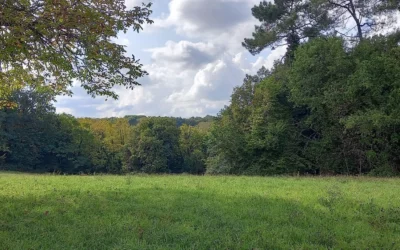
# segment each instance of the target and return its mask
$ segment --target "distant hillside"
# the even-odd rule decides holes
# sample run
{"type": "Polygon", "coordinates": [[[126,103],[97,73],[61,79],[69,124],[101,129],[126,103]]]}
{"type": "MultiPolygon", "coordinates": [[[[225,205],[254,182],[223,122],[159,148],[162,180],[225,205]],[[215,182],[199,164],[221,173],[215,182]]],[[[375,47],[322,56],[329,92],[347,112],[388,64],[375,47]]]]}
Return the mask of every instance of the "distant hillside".
{"type": "MultiPolygon", "coordinates": [[[[204,117],[192,117],[188,118],[174,117],[168,117],[176,120],[177,127],[180,127],[185,124],[191,126],[208,127],[208,125],[212,123],[211,122],[215,120],[215,116],[208,115],[204,117]]],[[[119,120],[127,120],[130,125],[133,126],[137,125],[140,121],[142,119],[148,117],[153,117],[155,116],[135,115],[128,115],[122,118],[115,117],[103,118],[92,118],[88,117],[82,118],[78,118],[79,121],[86,121],[90,120],[95,121],[108,121],[112,123],[116,122],[119,120]]]]}
{"type": "MultiPolygon", "coordinates": [[[[208,115],[204,117],[193,117],[189,118],[173,117],[168,117],[171,118],[176,119],[177,125],[179,127],[183,125],[184,124],[186,124],[190,126],[196,126],[200,123],[207,123],[211,122],[216,118],[213,116],[208,115]]],[[[147,117],[143,115],[128,115],[123,118],[128,119],[130,125],[133,126],[137,124],[138,124],[141,119],[147,117]]]]}

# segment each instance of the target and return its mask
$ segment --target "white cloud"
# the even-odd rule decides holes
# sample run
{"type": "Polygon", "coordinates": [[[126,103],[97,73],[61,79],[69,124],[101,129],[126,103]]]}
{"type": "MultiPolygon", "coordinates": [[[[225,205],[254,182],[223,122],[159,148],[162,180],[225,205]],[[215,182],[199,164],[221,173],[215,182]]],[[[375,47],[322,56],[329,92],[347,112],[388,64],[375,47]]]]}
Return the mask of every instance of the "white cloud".
{"type": "Polygon", "coordinates": [[[130,44],[130,42],[128,38],[124,37],[118,37],[120,38],[116,39],[116,43],[121,44],[119,45],[129,46],[130,44]]]}
{"type": "Polygon", "coordinates": [[[391,14],[393,15],[387,15],[382,17],[377,20],[378,23],[382,23],[384,25],[380,25],[377,30],[373,31],[371,35],[383,35],[397,31],[400,29],[400,12],[396,11],[398,12],[392,13],[391,14]]]}
{"type": "Polygon", "coordinates": [[[160,47],[147,50],[152,53],[151,59],[159,64],[171,66],[175,65],[181,67],[197,67],[201,65],[209,62],[216,56],[223,52],[220,48],[211,43],[205,43],[201,42],[195,43],[188,41],[179,41],[178,43],[171,41],[167,41],[164,47],[160,47]]]}
{"type": "Polygon", "coordinates": [[[271,51],[267,57],[268,58],[258,57],[258,59],[252,65],[252,67],[256,69],[260,69],[263,66],[267,68],[268,69],[272,68],[276,60],[280,61],[282,60],[284,55],[286,52],[286,46],[281,46],[271,51]]]}
{"type": "Polygon", "coordinates": [[[244,71],[235,65],[232,61],[221,59],[207,65],[203,68],[198,71],[194,77],[194,82],[191,88],[187,93],[186,97],[194,101],[198,99],[219,100],[225,100],[229,99],[230,94],[230,90],[239,83],[244,76],[244,71]]]}
{"type": "Polygon", "coordinates": [[[170,15],[164,19],[156,19],[156,26],[164,27],[169,26],[177,26],[179,32],[187,33],[202,32],[219,32],[224,29],[228,29],[245,20],[248,18],[250,11],[249,4],[251,1],[225,0],[220,1],[212,0],[172,0],[169,4],[170,15]]]}
{"type": "MultiPolygon", "coordinates": [[[[159,39],[155,32],[160,28],[181,34],[178,41],[167,41],[161,46],[146,49],[150,63],[143,66],[150,75],[138,80],[143,85],[131,90],[115,88],[120,100],[109,100],[105,103],[103,98],[92,99],[75,85],[73,102],[62,97],[56,105],[59,110],[68,110],[77,116],[92,116],[99,117],[120,116],[136,114],[191,117],[217,113],[223,106],[228,104],[234,86],[241,85],[245,74],[255,74],[261,66],[272,67],[274,60],[280,59],[285,52],[284,47],[272,51],[268,57],[254,58],[240,45],[244,38],[251,36],[256,21],[251,15],[251,7],[260,0],[171,0],[169,7],[169,13],[160,18],[156,18],[153,31],[154,35],[159,39]]],[[[118,43],[133,47],[129,36],[124,36],[118,39],[118,43]]],[[[129,6],[137,5],[137,1],[129,1],[129,6]]]]}
{"type": "Polygon", "coordinates": [[[73,114],[74,112],[75,111],[71,108],[65,107],[58,107],[57,109],[57,113],[61,114],[64,113],[69,114],[73,114]]]}
{"type": "Polygon", "coordinates": [[[67,112],[79,116],[88,116],[87,112],[91,111],[90,116],[102,117],[121,116],[132,114],[138,114],[187,117],[194,116],[203,116],[209,114],[216,114],[224,105],[228,104],[233,88],[241,84],[245,74],[254,74],[263,66],[270,68],[273,64],[274,60],[281,59],[285,51],[284,47],[275,50],[266,58],[259,57],[254,63],[247,59],[243,52],[236,54],[232,54],[218,50],[216,46],[210,43],[194,43],[187,41],[180,41],[179,43],[167,42],[164,47],[155,48],[151,50],[151,57],[154,63],[144,66],[150,75],[140,80],[142,84],[133,90],[128,90],[121,88],[114,88],[119,96],[119,100],[109,100],[105,102],[101,99],[91,99],[84,94],[82,90],[75,90],[74,103],[66,101],[69,97],[61,97],[57,106],[60,110],[71,109],[67,112]],[[199,52],[208,55],[207,60],[199,60],[199,52]],[[187,53],[195,48],[198,53],[187,53]],[[215,49],[214,54],[207,51],[215,49]],[[88,102],[96,104],[88,106],[88,102]]]}
{"type": "Polygon", "coordinates": [[[125,0],[125,4],[127,7],[128,8],[132,8],[136,6],[142,6],[143,1],[145,3],[151,2],[148,0],[125,0]]]}
{"type": "Polygon", "coordinates": [[[251,14],[251,8],[261,0],[172,0],[169,4],[169,16],[154,19],[154,24],[147,29],[153,31],[162,28],[174,28],[178,34],[186,36],[190,38],[206,40],[220,46],[222,46],[231,53],[237,53],[243,50],[241,43],[245,38],[251,36],[254,26],[258,22],[251,14]]]}

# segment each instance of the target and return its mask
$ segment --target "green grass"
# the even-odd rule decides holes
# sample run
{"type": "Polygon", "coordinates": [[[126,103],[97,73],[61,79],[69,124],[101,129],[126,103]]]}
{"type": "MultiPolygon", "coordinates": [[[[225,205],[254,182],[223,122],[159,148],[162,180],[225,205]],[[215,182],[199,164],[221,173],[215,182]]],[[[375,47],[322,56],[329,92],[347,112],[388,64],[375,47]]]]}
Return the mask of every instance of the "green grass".
{"type": "Polygon", "coordinates": [[[400,249],[400,179],[350,178],[290,178],[236,177],[154,176],[61,176],[0,173],[0,249],[289,249],[400,249]]]}

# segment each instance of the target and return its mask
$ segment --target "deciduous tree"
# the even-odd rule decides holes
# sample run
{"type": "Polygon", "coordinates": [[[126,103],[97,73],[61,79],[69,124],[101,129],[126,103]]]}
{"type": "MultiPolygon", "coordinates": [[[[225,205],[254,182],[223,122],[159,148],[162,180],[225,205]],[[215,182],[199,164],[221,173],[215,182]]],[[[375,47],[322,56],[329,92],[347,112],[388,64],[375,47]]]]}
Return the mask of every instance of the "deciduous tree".
{"type": "Polygon", "coordinates": [[[74,80],[78,81],[91,96],[102,95],[118,98],[112,87],[119,85],[129,88],[138,85],[137,78],[146,74],[138,60],[133,56],[126,56],[124,46],[118,44],[115,40],[120,32],[126,32],[130,29],[139,32],[145,23],[153,23],[149,18],[151,3],[128,10],[124,0],[3,0],[0,5],[0,105],[7,106],[6,100],[12,92],[26,86],[46,86],[56,94],[69,93],[68,88],[74,80]]]}

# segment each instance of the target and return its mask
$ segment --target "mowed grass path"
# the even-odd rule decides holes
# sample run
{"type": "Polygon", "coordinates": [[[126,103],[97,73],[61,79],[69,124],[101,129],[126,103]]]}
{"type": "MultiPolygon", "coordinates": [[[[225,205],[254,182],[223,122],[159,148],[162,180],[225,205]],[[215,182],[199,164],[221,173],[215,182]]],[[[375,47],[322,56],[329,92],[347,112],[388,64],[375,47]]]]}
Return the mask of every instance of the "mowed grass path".
{"type": "Polygon", "coordinates": [[[311,178],[179,176],[61,176],[0,173],[0,249],[332,249],[400,249],[400,179],[350,178],[311,178]]]}

